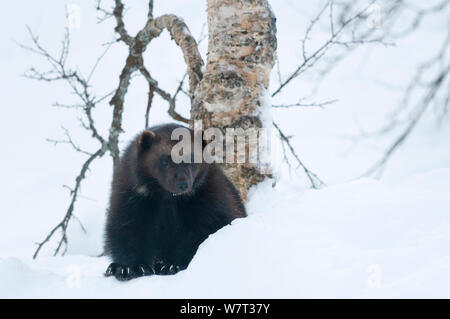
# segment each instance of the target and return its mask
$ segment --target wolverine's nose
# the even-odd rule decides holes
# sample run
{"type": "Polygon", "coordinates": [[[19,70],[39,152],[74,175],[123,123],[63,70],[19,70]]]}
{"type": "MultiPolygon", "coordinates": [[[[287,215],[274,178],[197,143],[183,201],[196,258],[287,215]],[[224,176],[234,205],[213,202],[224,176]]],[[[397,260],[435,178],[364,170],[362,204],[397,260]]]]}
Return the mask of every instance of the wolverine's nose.
{"type": "Polygon", "coordinates": [[[181,181],[177,183],[176,187],[178,192],[181,192],[179,193],[186,191],[188,188],[188,183],[185,181],[181,181]]]}

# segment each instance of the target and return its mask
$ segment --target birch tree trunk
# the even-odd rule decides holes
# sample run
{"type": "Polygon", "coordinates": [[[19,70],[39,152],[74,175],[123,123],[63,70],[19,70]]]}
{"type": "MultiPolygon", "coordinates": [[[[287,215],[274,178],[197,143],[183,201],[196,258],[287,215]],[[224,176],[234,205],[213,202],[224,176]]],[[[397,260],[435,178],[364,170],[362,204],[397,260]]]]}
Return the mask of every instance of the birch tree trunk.
{"type": "MultiPolygon", "coordinates": [[[[225,137],[225,128],[257,129],[267,125],[267,115],[263,113],[271,109],[263,104],[269,84],[270,73],[274,64],[277,44],[275,18],[267,0],[207,0],[208,22],[209,37],[208,42],[208,55],[206,69],[195,96],[191,111],[191,121],[202,120],[203,129],[214,127],[221,129],[225,137]]],[[[258,165],[247,162],[242,164],[222,164],[225,173],[232,181],[240,193],[245,202],[247,198],[247,190],[262,181],[266,176],[258,165]]]]}

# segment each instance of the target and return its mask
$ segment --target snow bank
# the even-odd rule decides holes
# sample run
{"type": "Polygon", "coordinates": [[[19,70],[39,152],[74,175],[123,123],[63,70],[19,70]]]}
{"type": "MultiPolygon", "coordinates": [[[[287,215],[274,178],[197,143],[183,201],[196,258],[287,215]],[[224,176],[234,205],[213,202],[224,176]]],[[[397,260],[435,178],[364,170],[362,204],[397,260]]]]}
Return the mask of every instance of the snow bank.
{"type": "Polygon", "coordinates": [[[279,183],[274,190],[267,184],[260,185],[257,190],[252,190],[248,218],[239,220],[215,233],[202,244],[188,269],[174,276],[158,276],[142,278],[124,283],[102,276],[109,259],[74,255],[63,257],[42,257],[36,260],[0,257],[0,297],[74,297],[97,298],[109,297],[168,298],[212,298],[225,297],[242,298],[357,297],[449,297],[450,275],[450,169],[442,169],[414,176],[400,184],[391,185],[368,179],[363,179],[318,190],[302,190],[287,182],[279,183]]]}

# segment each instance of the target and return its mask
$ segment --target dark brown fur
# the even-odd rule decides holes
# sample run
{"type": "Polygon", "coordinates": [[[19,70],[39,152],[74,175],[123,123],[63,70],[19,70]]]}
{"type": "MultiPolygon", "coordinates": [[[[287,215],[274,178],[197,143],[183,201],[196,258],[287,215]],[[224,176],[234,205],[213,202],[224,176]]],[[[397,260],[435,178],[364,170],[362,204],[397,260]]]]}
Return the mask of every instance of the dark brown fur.
{"type": "Polygon", "coordinates": [[[107,276],[113,275],[120,280],[126,280],[145,275],[158,274],[172,274],[187,267],[199,246],[208,236],[237,218],[246,216],[245,208],[235,188],[216,164],[174,163],[169,158],[172,146],[177,142],[170,139],[172,130],[181,126],[172,124],[149,128],[132,141],[125,151],[113,176],[112,191],[106,225],[105,244],[106,253],[111,256],[113,262],[106,271],[107,276]]]}

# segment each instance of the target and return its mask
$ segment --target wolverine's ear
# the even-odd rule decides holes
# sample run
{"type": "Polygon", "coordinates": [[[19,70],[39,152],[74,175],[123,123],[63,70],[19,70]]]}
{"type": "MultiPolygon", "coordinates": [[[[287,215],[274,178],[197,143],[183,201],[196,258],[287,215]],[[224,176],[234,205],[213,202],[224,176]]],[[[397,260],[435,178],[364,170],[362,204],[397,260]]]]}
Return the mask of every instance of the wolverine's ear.
{"type": "Polygon", "coordinates": [[[142,132],[137,141],[137,143],[140,149],[149,149],[153,143],[159,139],[159,136],[151,130],[146,130],[142,132]]]}

